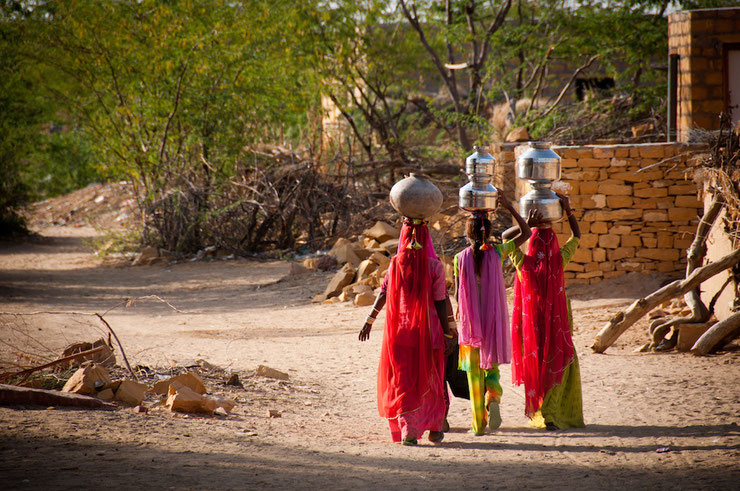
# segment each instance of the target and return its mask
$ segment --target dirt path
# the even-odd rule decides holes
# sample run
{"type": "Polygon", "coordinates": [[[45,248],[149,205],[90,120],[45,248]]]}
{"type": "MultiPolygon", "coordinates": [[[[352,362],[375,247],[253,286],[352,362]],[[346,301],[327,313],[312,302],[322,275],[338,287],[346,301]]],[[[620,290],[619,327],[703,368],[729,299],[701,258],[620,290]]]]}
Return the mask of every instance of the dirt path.
{"type": "MultiPolygon", "coordinates": [[[[740,350],[702,359],[678,354],[650,355],[632,353],[632,349],[646,341],[644,324],[635,326],[605,355],[594,355],[587,346],[606,319],[638,295],[655,287],[662,278],[632,277],[590,288],[571,289],[576,330],[575,339],[583,377],[586,429],[552,432],[530,430],[523,414],[523,391],[504,382],[503,428],[479,438],[467,432],[471,414],[466,400],[453,400],[449,419],[452,427],[443,444],[411,448],[390,444],[386,424],[378,417],[375,404],[375,377],[381,333],[378,328],[364,345],[355,338],[367,310],[345,305],[312,305],[309,300],[324,287],[330,272],[288,277],[289,266],[282,262],[229,261],[136,267],[109,266],[93,256],[84,241],[95,233],[83,227],[56,227],[40,230],[46,239],[29,243],[0,244],[0,311],[25,312],[40,310],[103,312],[127,297],[157,294],[184,312],[175,312],[159,302],[143,301],[105,316],[118,333],[133,363],[157,367],[201,358],[240,374],[246,386],[235,393],[241,403],[225,418],[182,417],[156,408],[144,416],[127,410],[97,411],[0,407],[0,473],[4,488],[40,489],[80,487],[135,488],[314,488],[341,489],[402,487],[411,489],[496,488],[577,488],[735,489],[740,481],[740,350]],[[258,363],[289,372],[291,380],[283,383],[252,376],[258,363]],[[280,410],[282,418],[268,418],[268,409],[280,410]]],[[[67,323],[60,336],[66,341],[87,329],[67,323]]],[[[502,381],[511,380],[508,367],[502,371],[502,381]]]]}

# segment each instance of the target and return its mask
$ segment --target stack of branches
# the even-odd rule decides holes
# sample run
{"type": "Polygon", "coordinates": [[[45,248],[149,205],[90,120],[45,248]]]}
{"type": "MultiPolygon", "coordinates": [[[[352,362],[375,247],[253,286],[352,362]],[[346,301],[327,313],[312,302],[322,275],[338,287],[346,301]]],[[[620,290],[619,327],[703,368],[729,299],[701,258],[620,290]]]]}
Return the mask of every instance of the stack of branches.
{"type": "Polygon", "coordinates": [[[614,97],[573,102],[563,106],[550,116],[555,119],[550,129],[539,138],[558,144],[571,145],[590,144],[605,139],[618,141],[622,143],[636,143],[650,141],[665,141],[665,135],[659,128],[665,128],[665,113],[658,108],[636,113],[635,102],[632,96],[614,95],[614,97]],[[634,132],[633,128],[642,130],[638,133],[634,132]]]}
{"type": "MultiPolygon", "coordinates": [[[[708,151],[700,157],[699,178],[708,184],[707,188],[712,200],[698,225],[694,240],[687,251],[687,268],[685,278],[671,283],[651,294],[634,302],[628,309],[615,315],[597,335],[592,345],[594,351],[603,352],[628,328],[658,305],[682,294],[691,311],[690,315],[673,319],[651,327],[653,339],[651,348],[659,348],[663,343],[675,342],[678,326],[695,323],[707,323],[713,314],[714,306],[720,294],[728,285],[733,284],[736,299],[740,294],[740,234],[740,132],[733,130],[730,117],[723,113],[720,117],[720,131],[708,133],[704,140],[708,145],[708,151]],[[703,265],[707,249],[706,244],[709,233],[723,210],[725,210],[723,228],[732,240],[733,252],[715,262],[703,265]],[[728,278],[706,307],[700,295],[700,284],[715,275],[730,270],[728,278]],[[664,339],[672,327],[675,333],[670,340],[664,339]]],[[[740,335],[740,310],[722,321],[711,326],[693,345],[691,352],[697,355],[704,355],[718,350],[740,335]]]]}
{"type": "Polygon", "coordinates": [[[352,213],[372,205],[372,197],[355,192],[348,184],[318,172],[313,161],[288,151],[267,153],[255,150],[250,163],[239,165],[229,176],[207,165],[188,176],[181,176],[145,207],[145,242],[156,245],[174,254],[188,254],[208,246],[217,246],[237,254],[249,254],[267,250],[295,248],[299,239],[303,245],[316,246],[327,238],[343,232],[350,226],[352,213]]]}

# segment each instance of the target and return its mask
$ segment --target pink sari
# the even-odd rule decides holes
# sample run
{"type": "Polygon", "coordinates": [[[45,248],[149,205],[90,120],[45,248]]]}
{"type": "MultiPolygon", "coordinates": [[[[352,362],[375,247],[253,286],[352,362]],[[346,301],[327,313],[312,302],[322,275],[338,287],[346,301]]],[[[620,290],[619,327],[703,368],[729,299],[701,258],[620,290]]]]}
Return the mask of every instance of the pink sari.
{"type": "Polygon", "coordinates": [[[399,243],[398,254],[392,258],[387,277],[387,312],[377,382],[377,395],[379,415],[389,420],[393,441],[399,441],[407,435],[418,439],[426,430],[441,431],[445,412],[444,381],[444,345],[435,346],[441,336],[431,332],[433,327],[441,328],[431,320],[430,306],[433,302],[430,261],[438,261],[426,225],[405,223],[402,229],[399,243]],[[422,245],[422,249],[408,248],[409,243],[422,245]]]}
{"type": "Polygon", "coordinates": [[[484,251],[480,272],[480,290],[475,272],[475,265],[472,247],[468,247],[459,254],[459,288],[458,295],[460,310],[459,343],[480,348],[480,369],[491,369],[494,364],[511,363],[511,339],[509,326],[508,307],[500,256],[494,248],[484,251]]]}
{"type": "Polygon", "coordinates": [[[562,257],[556,234],[550,229],[533,229],[529,250],[516,277],[512,329],[512,377],[515,385],[525,385],[525,412],[531,419],[541,406],[545,396],[550,389],[561,382],[563,371],[572,362],[574,351],[565,296],[562,257]]]}

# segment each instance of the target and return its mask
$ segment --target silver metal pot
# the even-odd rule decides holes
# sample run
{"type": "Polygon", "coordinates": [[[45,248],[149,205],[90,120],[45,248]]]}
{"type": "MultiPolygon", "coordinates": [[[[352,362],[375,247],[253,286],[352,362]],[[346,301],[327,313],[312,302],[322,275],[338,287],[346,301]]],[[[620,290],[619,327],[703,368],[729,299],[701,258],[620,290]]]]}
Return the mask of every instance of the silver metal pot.
{"type": "Polygon", "coordinates": [[[471,212],[480,211],[492,211],[496,209],[498,204],[498,190],[488,182],[484,189],[476,189],[476,185],[472,182],[469,182],[459,190],[459,207],[465,211],[471,212]]]}
{"type": "Polygon", "coordinates": [[[553,151],[549,148],[551,144],[543,142],[530,142],[530,148],[520,155],[517,160],[517,177],[531,181],[555,181],[560,179],[561,175],[560,157],[553,151]]]}
{"type": "Polygon", "coordinates": [[[494,157],[487,152],[485,147],[476,147],[474,149],[474,153],[466,158],[466,173],[470,181],[459,190],[459,207],[464,210],[469,212],[482,211],[491,211],[497,208],[498,202],[498,191],[490,182],[493,176],[496,161],[494,157]]]}
{"type": "Polygon", "coordinates": [[[530,192],[520,198],[520,214],[526,218],[531,210],[535,208],[541,212],[544,220],[554,222],[563,218],[563,211],[558,197],[550,188],[550,182],[535,181],[531,183],[533,188],[530,192]]]}

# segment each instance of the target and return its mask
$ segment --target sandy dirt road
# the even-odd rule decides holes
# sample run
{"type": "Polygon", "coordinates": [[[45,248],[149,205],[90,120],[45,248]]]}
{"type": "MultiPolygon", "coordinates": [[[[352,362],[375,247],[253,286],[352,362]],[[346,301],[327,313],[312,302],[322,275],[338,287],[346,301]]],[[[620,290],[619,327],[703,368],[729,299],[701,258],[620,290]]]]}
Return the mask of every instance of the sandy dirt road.
{"type": "MultiPolygon", "coordinates": [[[[502,429],[478,438],[468,432],[471,413],[465,400],[453,399],[449,419],[452,429],[440,446],[424,441],[415,449],[390,443],[386,424],[376,415],[375,380],[383,314],[368,343],[357,342],[357,333],[368,310],[347,305],[316,305],[309,300],[323,288],[331,273],[313,273],[290,277],[288,263],[237,260],[137,267],[108,266],[94,256],[85,242],[95,231],[82,227],[50,227],[38,231],[46,238],[30,243],[0,243],[0,312],[59,311],[102,312],[128,297],[157,294],[182,311],[177,313],[159,302],[147,301],[106,314],[133,363],[159,367],[200,359],[240,374],[245,388],[228,391],[222,386],[208,385],[215,392],[236,396],[240,404],[227,418],[182,417],[154,407],[148,414],[135,414],[131,410],[93,411],[0,406],[0,480],[4,489],[109,488],[113,489],[154,488],[243,489],[248,488],[567,489],[737,489],[740,478],[740,350],[704,358],[680,354],[634,354],[631,350],[646,341],[645,322],[633,327],[604,355],[595,355],[587,347],[603,323],[641,293],[652,291],[662,278],[634,276],[588,288],[571,289],[575,323],[575,342],[581,363],[586,429],[549,432],[530,429],[523,414],[523,390],[511,387],[508,367],[503,369],[502,429]],[[290,373],[290,381],[275,381],[253,376],[259,363],[290,373]],[[266,416],[269,408],[282,412],[280,419],[266,416]]],[[[63,322],[59,340],[71,341],[86,329],[63,322]]]]}

